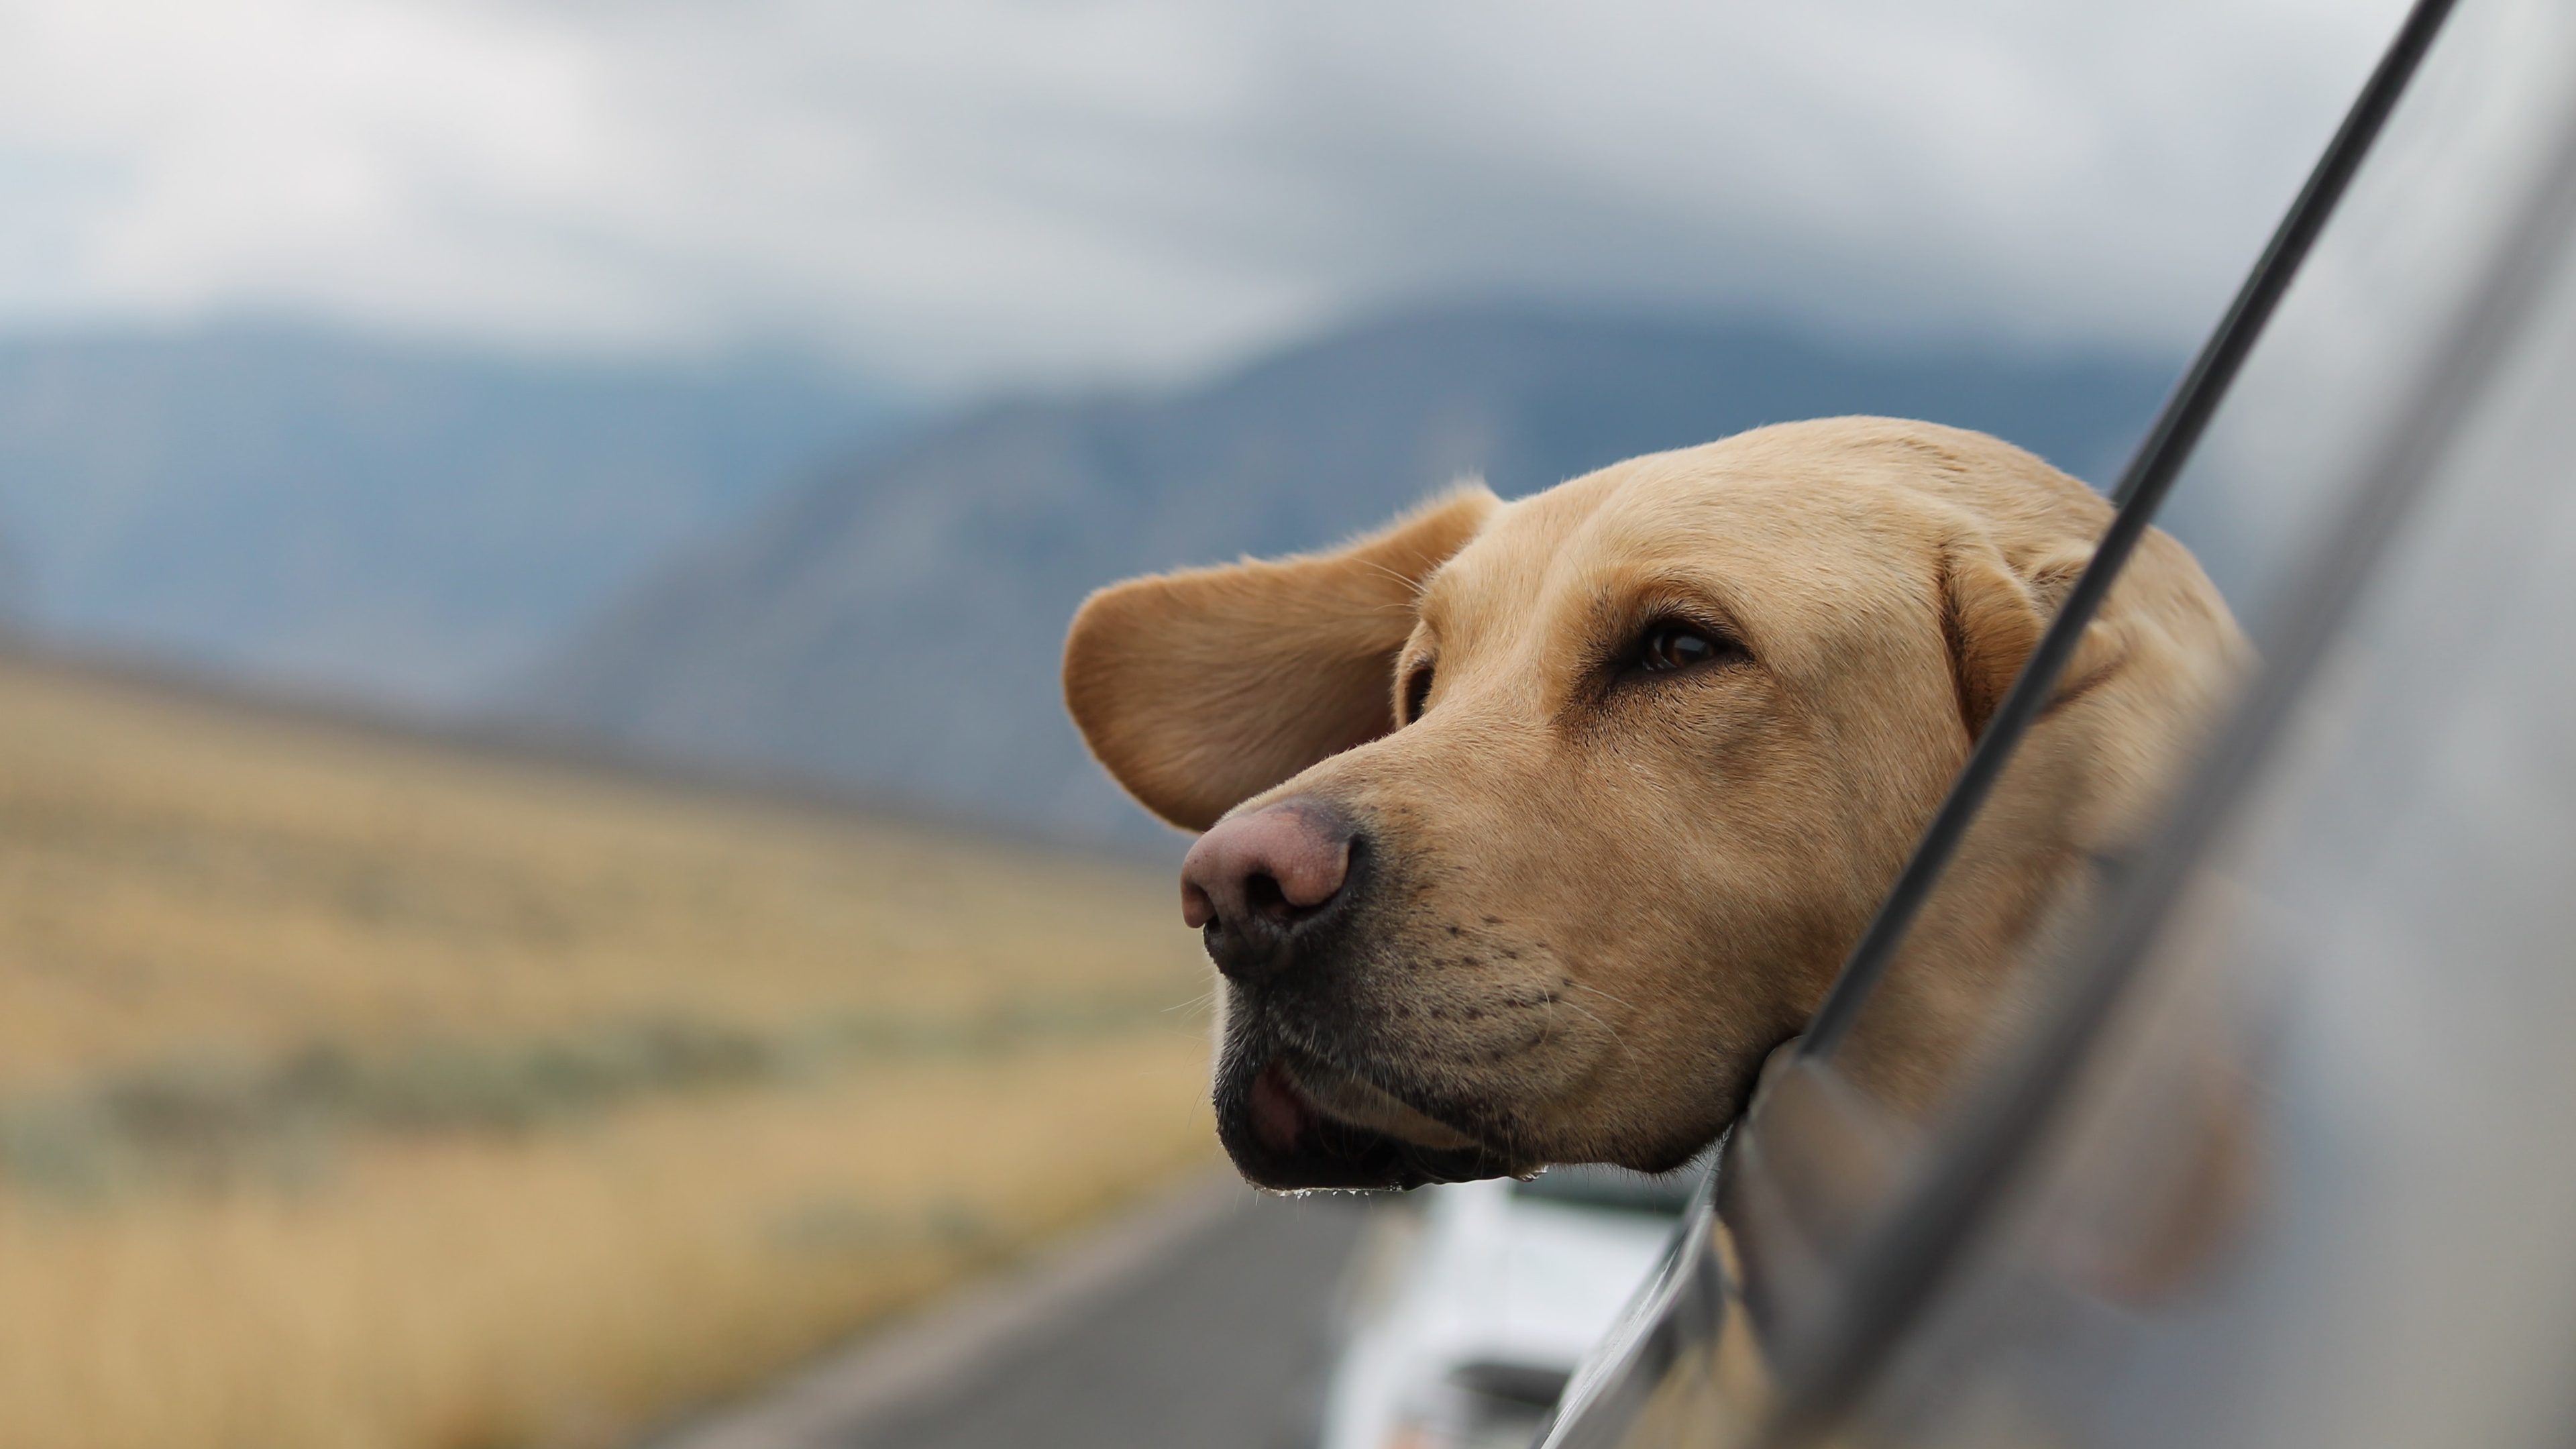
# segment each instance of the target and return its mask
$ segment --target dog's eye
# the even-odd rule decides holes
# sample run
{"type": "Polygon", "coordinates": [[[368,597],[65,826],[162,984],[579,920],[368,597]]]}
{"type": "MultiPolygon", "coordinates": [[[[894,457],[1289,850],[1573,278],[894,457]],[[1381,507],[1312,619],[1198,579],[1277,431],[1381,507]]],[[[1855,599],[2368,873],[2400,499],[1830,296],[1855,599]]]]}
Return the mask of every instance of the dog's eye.
{"type": "Polygon", "coordinates": [[[1419,719],[1424,710],[1433,681],[1433,668],[1427,664],[1416,669],[1407,679],[1404,691],[1404,708],[1400,723],[1409,723],[1419,719]]]}
{"type": "Polygon", "coordinates": [[[1649,672],[1664,672],[1744,657],[1745,651],[1736,641],[1693,624],[1675,620],[1665,620],[1649,626],[1641,636],[1635,657],[1636,667],[1649,672]]]}

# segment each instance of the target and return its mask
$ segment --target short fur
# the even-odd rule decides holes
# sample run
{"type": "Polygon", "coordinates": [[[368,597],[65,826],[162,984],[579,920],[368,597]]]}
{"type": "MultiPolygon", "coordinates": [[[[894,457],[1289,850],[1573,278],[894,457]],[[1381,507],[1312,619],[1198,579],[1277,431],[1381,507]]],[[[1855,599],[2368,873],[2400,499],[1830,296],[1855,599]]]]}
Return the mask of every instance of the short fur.
{"type": "MultiPolygon", "coordinates": [[[[1395,1182],[1598,1160],[1658,1171],[1688,1158],[1739,1111],[1767,1052],[1800,1029],[2108,521],[2102,499],[2031,455],[1983,435],[1923,423],[1848,417],[1762,428],[1714,444],[1631,460],[1510,504],[1465,488],[1336,553],[1136,579],[1095,594],[1074,621],[1064,661],[1068,706],[1099,759],[1146,807],[1191,830],[1291,797],[1321,802],[1361,830],[1341,926],[1295,971],[1227,999],[1217,1084],[1220,1129],[1248,1177],[1280,1187],[1395,1182]],[[1358,1146],[1336,1163],[1277,1161],[1240,1129],[1244,1093],[1270,1062],[1285,1062],[1318,1102],[1402,1104],[1347,1126],[1358,1146]],[[1640,631],[1673,618],[1740,640],[1746,656],[1660,675],[1628,667],[1640,631]],[[1429,669],[1420,717],[1403,719],[1405,682],[1429,669]],[[1388,1122],[1439,1123],[1394,1142],[1388,1122]]],[[[1952,873],[1972,908],[1945,913],[1929,950],[1948,963],[1891,982],[1898,1045],[1881,1072],[1894,1095],[1922,1090],[1973,1024],[2054,873],[2134,832],[2243,653],[2233,619],[2186,549],[2151,532],[2102,610],[2014,774],[2033,830],[1972,849],[1952,873]]]]}

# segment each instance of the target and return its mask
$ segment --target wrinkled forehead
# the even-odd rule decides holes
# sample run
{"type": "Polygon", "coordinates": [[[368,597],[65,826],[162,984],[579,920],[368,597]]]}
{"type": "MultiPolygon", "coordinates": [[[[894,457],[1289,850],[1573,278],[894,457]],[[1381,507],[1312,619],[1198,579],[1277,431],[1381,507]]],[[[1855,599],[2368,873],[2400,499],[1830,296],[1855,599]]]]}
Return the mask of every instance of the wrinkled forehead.
{"type": "Polygon", "coordinates": [[[1750,631],[1775,630],[1823,611],[1852,591],[1885,591],[1913,573],[1925,530],[1907,500],[1863,477],[1747,466],[1696,450],[1635,460],[1510,504],[1426,585],[1421,605],[1424,624],[1452,648],[1471,647],[1499,632],[1560,620],[1568,610],[1616,610],[1628,596],[1661,591],[1701,596],[1750,631]]]}

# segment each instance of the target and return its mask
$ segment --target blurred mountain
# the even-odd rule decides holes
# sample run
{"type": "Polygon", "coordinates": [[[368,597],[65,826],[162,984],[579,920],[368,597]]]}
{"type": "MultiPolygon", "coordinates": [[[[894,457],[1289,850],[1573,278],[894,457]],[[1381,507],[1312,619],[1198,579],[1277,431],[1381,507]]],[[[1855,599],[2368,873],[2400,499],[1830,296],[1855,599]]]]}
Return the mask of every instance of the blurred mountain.
{"type": "Polygon", "coordinates": [[[1169,840],[1096,771],[1063,717],[1056,654],[1070,613],[1088,589],[1134,572],[1333,544],[1463,474],[1480,472],[1510,497],[1634,454],[1709,440],[1764,422],[1861,411],[1928,418],[1996,432],[2098,482],[2118,468],[2177,372],[2173,359],[2017,355],[1973,349],[1870,353],[1754,326],[1647,321],[1522,310],[1455,310],[1386,320],[1277,355],[1209,385],[1168,396],[1005,402],[833,470],[648,577],[503,702],[507,714],[544,732],[609,740],[630,753],[775,779],[805,779],[1062,838],[1169,840]]]}
{"type": "Polygon", "coordinates": [[[35,636],[373,704],[450,711],[521,673],[639,570],[695,536],[737,519],[821,457],[846,451],[885,415],[837,377],[779,361],[645,367],[521,360],[287,329],[233,327],[179,335],[70,336],[0,343],[0,533],[8,542],[5,603],[35,636]]]}

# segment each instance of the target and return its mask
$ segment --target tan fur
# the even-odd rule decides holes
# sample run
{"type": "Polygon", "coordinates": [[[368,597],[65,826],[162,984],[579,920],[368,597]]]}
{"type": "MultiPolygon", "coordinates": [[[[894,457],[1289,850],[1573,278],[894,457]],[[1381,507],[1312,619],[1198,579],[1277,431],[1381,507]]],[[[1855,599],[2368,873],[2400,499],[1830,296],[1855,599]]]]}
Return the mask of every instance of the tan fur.
{"type": "MultiPolygon", "coordinates": [[[[2098,496],[2024,452],[1982,435],[1927,424],[1851,417],[1768,427],[1705,446],[1636,459],[1505,505],[1479,490],[1454,495],[1337,554],[1137,579],[1096,594],[1073,623],[1064,672],[1071,710],[1103,764],[1151,809],[1192,829],[1290,796],[1327,800],[1368,832],[1372,871],[1366,936],[1334,963],[1330,1010],[1292,1026],[1307,1076],[1326,1069],[1472,1138],[1512,1168],[1587,1159],[1666,1168],[1707,1140],[1738,1110],[1765,1053],[1802,1025],[2110,517],[2098,496]],[[1640,630],[1673,616],[1725,627],[1747,646],[1748,661],[1658,676],[1621,671],[1640,630]],[[1433,670],[1424,714],[1396,728],[1404,679],[1433,670]]],[[[1907,971],[1887,1009],[1899,1024],[1881,1074],[1900,1096],[1970,1025],[2002,962],[2034,927],[2049,877],[2134,829],[2242,651],[2232,619],[2185,549],[2152,534],[2101,612],[1997,809],[2031,834],[1984,833],[1954,874],[1969,907],[1945,915],[1932,969],[1907,971]]]]}
{"type": "Polygon", "coordinates": [[[1320,759],[1385,734],[1394,724],[1386,693],[1396,653],[1413,631],[1415,596],[1424,578],[1470,539],[1500,505],[1484,487],[1461,488],[1336,553],[1176,572],[1129,581],[1094,593],[1077,615],[1066,641],[1063,675],[1068,708],[1099,760],[1150,810],[1185,829],[1204,830],[1236,803],[1320,759]]]}

